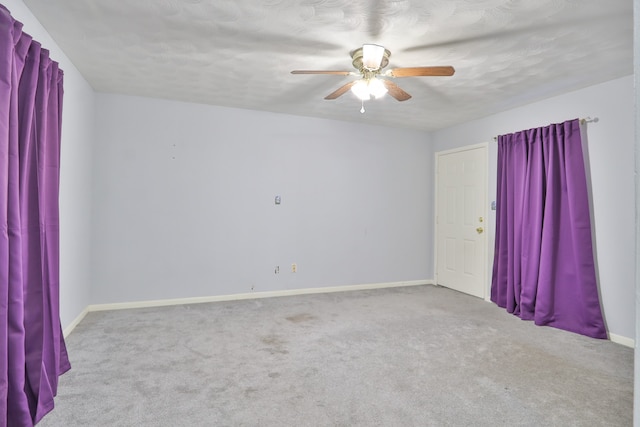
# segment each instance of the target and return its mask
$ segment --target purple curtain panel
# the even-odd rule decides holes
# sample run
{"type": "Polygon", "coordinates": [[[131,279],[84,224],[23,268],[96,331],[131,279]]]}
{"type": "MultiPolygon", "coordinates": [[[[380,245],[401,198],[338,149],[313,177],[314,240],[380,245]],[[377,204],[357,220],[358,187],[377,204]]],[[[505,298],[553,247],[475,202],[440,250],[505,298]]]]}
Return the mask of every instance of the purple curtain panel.
{"type": "Polygon", "coordinates": [[[594,264],[589,203],[579,119],[498,137],[497,203],[495,253],[491,293],[491,300],[501,307],[525,320],[532,320],[538,325],[546,325],[597,338],[607,338],[600,305],[594,264]]]}
{"type": "Polygon", "coordinates": [[[70,368],[60,324],[59,311],[59,210],[58,206],[63,74],[57,63],[49,58],[49,52],[22,31],[22,24],[14,20],[7,9],[0,5],[0,294],[0,363],[5,368],[0,370],[0,425],[31,426],[53,409],[59,376],[70,368]]]}

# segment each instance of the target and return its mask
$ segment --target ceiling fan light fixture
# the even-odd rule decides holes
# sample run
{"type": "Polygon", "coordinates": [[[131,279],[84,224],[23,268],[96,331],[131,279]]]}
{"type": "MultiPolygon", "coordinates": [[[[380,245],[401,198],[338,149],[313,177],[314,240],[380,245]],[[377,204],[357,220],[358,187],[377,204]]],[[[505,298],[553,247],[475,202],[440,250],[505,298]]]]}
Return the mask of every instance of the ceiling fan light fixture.
{"type": "Polygon", "coordinates": [[[363,101],[369,100],[371,95],[370,94],[370,90],[367,81],[362,79],[355,82],[351,88],[351,90],[355,95],[359,99],[363,101]]]}
{"type": "Polygon", "coordinates": [[[373,71],[380,69],[384,55],[386,49],[382,46],[373,44],[364,44],[362,52],[363,57],[362,60],[363,67],[368,70],[373,71]]]}
{"type": "Polygon", "coordinates": [[[372,96],[377,99],[383,97],[388,91],[383,82],[376,78],[371,78],[369,79],[361,79],[357,81],[352,85],[351,90],[359,100],[363,101],[370,100],[372,96]]]}

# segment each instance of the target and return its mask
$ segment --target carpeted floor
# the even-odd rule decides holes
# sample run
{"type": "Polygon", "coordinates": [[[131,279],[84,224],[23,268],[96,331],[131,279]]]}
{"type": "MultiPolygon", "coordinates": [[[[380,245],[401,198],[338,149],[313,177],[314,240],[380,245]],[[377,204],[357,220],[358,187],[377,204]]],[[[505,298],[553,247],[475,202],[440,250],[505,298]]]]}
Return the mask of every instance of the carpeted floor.
{"type": "Polygon", "coordinates": [[[66,340],[73,368],[61,378],[55,408],[39,426],[524,426],[632,426],[633,380],[633,349],[522,321],[492,304],[434,285],[400,288],[90,313],[66,340]]]}

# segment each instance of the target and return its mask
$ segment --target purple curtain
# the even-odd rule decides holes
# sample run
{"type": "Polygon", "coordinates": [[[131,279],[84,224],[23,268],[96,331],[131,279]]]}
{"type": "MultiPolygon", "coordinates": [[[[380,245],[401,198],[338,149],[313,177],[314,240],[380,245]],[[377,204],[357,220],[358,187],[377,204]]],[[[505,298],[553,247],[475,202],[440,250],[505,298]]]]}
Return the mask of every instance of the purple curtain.
{"type": "Polygon", "coordinates": [[[53,408],[53,399],[57,392],[58,376],[70,369],[59,318],[59,226],[58,203],[63,74],[56,63],[49,58],[49,53],[22,31],[22,24],[14,20],[7,9],[0,4],[0,324],[0,426],[32,426],[53,408]]]}
{"type": "Polygon", "coordinates": [[[579,120],[498,136],[497,207],[495,253],[491,293],[491,300],[501,307],[525,320],[532,320],[538,325],[546,325],[597,338],[607,338],[599,301],[593,254],[589,204],[579,120]]]}

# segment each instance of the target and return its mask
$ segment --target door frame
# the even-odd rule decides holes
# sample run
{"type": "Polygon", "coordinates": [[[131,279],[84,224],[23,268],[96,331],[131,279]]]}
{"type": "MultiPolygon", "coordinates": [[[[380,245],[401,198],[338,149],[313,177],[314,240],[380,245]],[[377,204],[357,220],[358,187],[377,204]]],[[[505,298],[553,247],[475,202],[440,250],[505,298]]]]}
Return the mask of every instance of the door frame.
{"type": "Polygon", "coordinates": [[[484,273],[483,300],[490,301],[490,292],[492,269],[488,262],[493,260],[491,242],[494,242],[494,229],[492,221],[489,220],[489,211],[490,207],[489,194],[489,143],[486,142],[435,152],[435,189],[434,193],[435,197],[434,210],[434,240],[433,244],[434,252],[434,283],[439,287],[438,280],[438,245],[439,231],[438,227],[439,197],[439,176],[440,160],[441,156],[467,151],[479,149],[484,149],[483,157],[485,164],[485,171],[483,179],[483,183],[485,196],[483,213],[485,220],[484,232],[486,233],[484,253],[482,265],[484,266],[484,273]]]}

